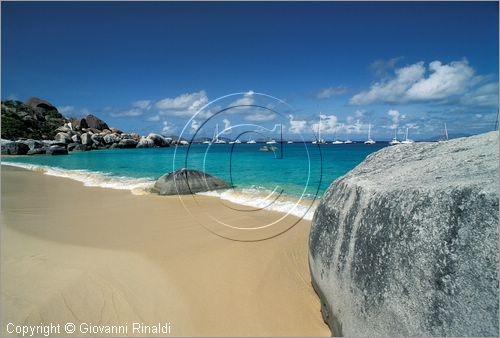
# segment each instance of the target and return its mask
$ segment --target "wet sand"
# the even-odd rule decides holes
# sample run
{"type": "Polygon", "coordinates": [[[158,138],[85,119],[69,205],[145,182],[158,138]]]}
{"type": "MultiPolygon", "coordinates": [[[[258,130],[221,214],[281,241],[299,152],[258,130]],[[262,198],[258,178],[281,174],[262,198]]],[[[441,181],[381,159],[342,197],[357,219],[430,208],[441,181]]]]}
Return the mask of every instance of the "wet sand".
{"type": "Polygon", "coordinates": [[[87,187],[75,181],[2,165],[1,277],[2,334],[6,335],[6,324],[10,322],[17,324],[64,323],[103,325],[120,325],[141,322],[147,324],[170,323],[171,335],[247,335],[326,336],[331,334],[321,317],[319,299],[312,289],[307,259],[307,249],[310,221],[301,221],[283,234],[266,240],[245,242],[240,240],[259,238],[242,231],[224,233],[213,227],[206,228],[199,223],[208,217],[195,210],[208,210],[210,216],[244,227],[260,226],[278,219],[280,214],[268,211],[254,212],[236,212],[216,198],[204,197],[183,201],[191,212],[186,211],[179,198],[150,195],[136,196],[127,191],[87,187]],[[229,240],[210,231],[239,240],[229,240]]]}

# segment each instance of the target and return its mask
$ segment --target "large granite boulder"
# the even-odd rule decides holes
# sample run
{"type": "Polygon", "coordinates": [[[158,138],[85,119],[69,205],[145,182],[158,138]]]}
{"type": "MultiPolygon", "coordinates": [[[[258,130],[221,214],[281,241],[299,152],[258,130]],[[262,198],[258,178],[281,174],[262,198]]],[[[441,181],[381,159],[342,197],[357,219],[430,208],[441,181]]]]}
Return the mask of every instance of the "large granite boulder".
{"type": "Polygon", "coordinates": [[[137,146],[138,142],[132,139],[123,139],[118,143],[118,147],[121,148],[134,148],[137,146]]]}
{"type": "Polygon", "coordinates": [[[29,146],[22,142],[6,140],[2,139],[0,140],[1,148],[1,154],[4,155],[25,155],[30,150],[29,146]]]}
{"type": "Polygon", "coordinates": [[[220,189],[229,189],[231,186],[221,179],[196,170],[182,169],[169,173],[162,176],[157,180],[152,190],[161,195],[184,195],[220,189]]]}
{"type": "Polygon", "coordinates": [[[89,127],[85,119],[83,118],[71,118],[70,120],[72,124],[74,130],[78,130],[80,131],[85,128],[87,128],[89,127]]]}
{"type": "Polygon", "coordinates": [[[108,134],[104,135],[103,139],[106,144],[116,143],[120,141],[120,138],[115,134],[108,134]]]}
{"type": "Polygon", "coordinates": [[[54,146],[50,146],[46,151],[46,154],[49,155],[67,155],[68,153],[67,149],[64,147],[56,145],[52,145],[54,146]]]}
{"type": "Polygon", "coordinates": [[[93,135],[86,133],[82,133],[80,136],[81,142],[83,145],[87,145],[89,146],[93,144],[91,137],[93,135]]]}
{"type": "Polygon", "coordinates": [[[155,147],[154,141],[145,137],[141,137],[136,147],[139,148],[150,148],[155,147]]]}
{"type": "Polygon", "coordinates": [[[152,133],[150,133],[146,138],[152,140],[155,146],[160,147],[165,147],[169,146],[169,144],[166,139],[162,136],[158,134],[152,133]]]}
{"type": "Polygon", "coordinates": [[[54,140],[60,143],[62,143],[66,144],[71,143],[72,140],[69,134],[64,132],[60,132],[56,134],[54,140]]]}
{"type": "Polygon", "coordinates": [[[31,97],[26,101],[26,105],[27,105],[33,108],[42,108],[46,110],[50,110],[57,111],[57,108],[53,105],[48,102],[48,101],[41,99],[37,97],[31,97]]]}
{"type": "Polygon", "coordinates": [[[85,120],[88,127],[86,128],[91,128],[96,129],[100,131],[105,129],[109,129],[108,125],[102,120],[95,116],[91,114],[87,114],[89,115],[86,115],[85,120]]]}
{"type": "Polygon", "coordinates": [[[362,163],[346,175],[333,182],[324,195],[315,213],[310,234],[309,259],[313,285],[321,298],[323,316],[335,335],[362,336],[498,336],[499,313],[498,274],[499,157],[498,131],[486,134],[436,143],[417,143],[385,148],[371,155],[362,163]]]}

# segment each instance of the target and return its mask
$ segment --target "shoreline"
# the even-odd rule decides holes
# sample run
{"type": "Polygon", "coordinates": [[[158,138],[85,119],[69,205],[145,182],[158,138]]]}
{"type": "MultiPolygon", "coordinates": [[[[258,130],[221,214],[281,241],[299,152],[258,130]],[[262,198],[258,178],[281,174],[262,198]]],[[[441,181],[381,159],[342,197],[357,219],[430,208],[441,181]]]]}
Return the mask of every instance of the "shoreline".
{"type": "MultiPolygon", "coordinates": [[[[151,194],[150,190],[153,186],[156,180],[152,177],[146,178],[137,178],[121,176],[116,176],[102,172],[98,172],[82,169],[64,169],[64,168],[18,162],[1,162],[0,165],[14,167],[36,172],[41,172],[47,175],[66,178],[82,183],[86,187],[96,187],[129,191],[135,195],[142,195],[151,194]]],[[[222,190],[197,193],[196,196],[209,196],[237,204],[241,206],[259,208],[269,205],[269,191],[258,191],[252,188],[241,188],[237,189],[222,190]]],[[[300,198],[296,196],[282,196],[283,201],[277,201],[269,206],[268,210],[292,215],[306,220],[311,221],[315,210],[319,202],[319,197],[313,200],[306,197],[300,198]]],[[[16,157],[19,155],[12,155],[9,157],[16,157]]]]}
{"type": "MultiPolygon", "coordinates": [[[[177,196],[134,195],[122,190],[84,187],[77,181],[2,165],[2,305],[2,322],[38,324],[42,321],[59,323],[68,322],[116,325],[140,321],[150,324],[167,321],[171,323],[173,335],[279,335],[324,336],[332,334],[321,317],[319,299],[312,288],[307,257],[310,222],[303,220],[281,235],[267,240],[252,242],[231,241],[215,235],[199,224],[184,210],[177,196]]],[[[271,220],[279,213],[271,211],[233,214],[216,199],[200,195],[197,202],[201,201],[216,215],[251,227],[264,220],[271,220]]],[[[4,324],[1,331],[7,335],[4,324]]]]}

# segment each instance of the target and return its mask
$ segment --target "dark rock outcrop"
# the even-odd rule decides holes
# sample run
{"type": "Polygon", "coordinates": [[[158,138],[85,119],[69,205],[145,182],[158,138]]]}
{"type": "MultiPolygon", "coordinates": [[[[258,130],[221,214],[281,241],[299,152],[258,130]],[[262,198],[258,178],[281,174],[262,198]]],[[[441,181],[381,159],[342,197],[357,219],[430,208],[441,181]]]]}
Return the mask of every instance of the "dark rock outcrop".
{"type": "Polygon", "coordinates": [[[33,108],[41,108],[45,110],[52,110],[57,112],[57,108],[53,105],[48,102],[48,101],[41,99],[37,97],[31,97],[26,101],[26,105],[27,105],[33,108]]]}
{"type": "Polygon", "coordinates": [[[22,142],[6,140],[1,139],[1,154],[4,155],[25,155],[30,150],[28,145],[22,142]]]}
{"type": "Polygon", "coordinates": [[[162,136],[158,134],[152,133],[150,133],[146,138],[152,140],[155,146],[160,147],[165,147],[169,146],[169,144],[166,139],[162,136]]]}
{"type": "Polygon", "coordinates": [[[109,129],[108,125],[102,120],[95,116],[91,114],[90,114],[85,117],[85,121],[86,121],[88,127],[86,128],[93,128],[99,131],[106,129],[109,129]]]}
{"type": "Polygon", "coordinates": [[[1,108],[1,123],[2,121],[1,136],[4,139],[10,139],[12,140],[20,138],[39,139],[52,139],[56,133],[56,129],[65,123],[65,119],[52,105],[41,103],[37,105],[33,102],[33,106],[17,101],[12,100],[2,101],[1,108]]]}
{"type": "Polygon", "coordinates": [[[62,146],[52,145],[54,146],[50,146],[46,151],[46,154],[49,155],[66,155],[68,154],[68,150],[64,147],[62,146]]]}
{"type": "Polygon", "coordinates": [[[229,189],[231,186],[221,179],[196,170],[181,169],[174,172],[169,173],[162,176],[157,180],[152,190],[161,195],[184,195],[220,189],[229,189]]]}
{"type": "Polygon", "coordinates": [[[134,148],[136,147],[138,142],[132,139],[122,139],[118,144],[118,148],[134,148]]]}
{"type": "Polygon", "coordinates": [[[417,143],[386,148],[368,156],[366,160],[346,175],[333,182],[324,195],[315,213],[310,234],[309,260],[313,284],[321,299],[323,316],[335,335],[362,336],[498,336],[498,226],[499,204],[499,154],[498,131],[486,134],[436,143],[417,143]]]}

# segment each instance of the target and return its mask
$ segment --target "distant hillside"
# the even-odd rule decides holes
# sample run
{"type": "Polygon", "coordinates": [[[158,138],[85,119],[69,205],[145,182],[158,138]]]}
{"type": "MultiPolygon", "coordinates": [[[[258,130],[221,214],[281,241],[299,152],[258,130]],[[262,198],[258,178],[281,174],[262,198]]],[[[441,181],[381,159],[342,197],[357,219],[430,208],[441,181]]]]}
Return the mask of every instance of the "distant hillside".
{"type": "Polygon", "coordinates": [[[26,138],[35,139],[53,139],[57,131],[55,130],[66,122],[65,118],[58,112],[57,108],[46,101],[36,98],[31,98],[25,103],[15,100],[2,101],[1,106],[1,139],[8,139],[26,138]]]}

